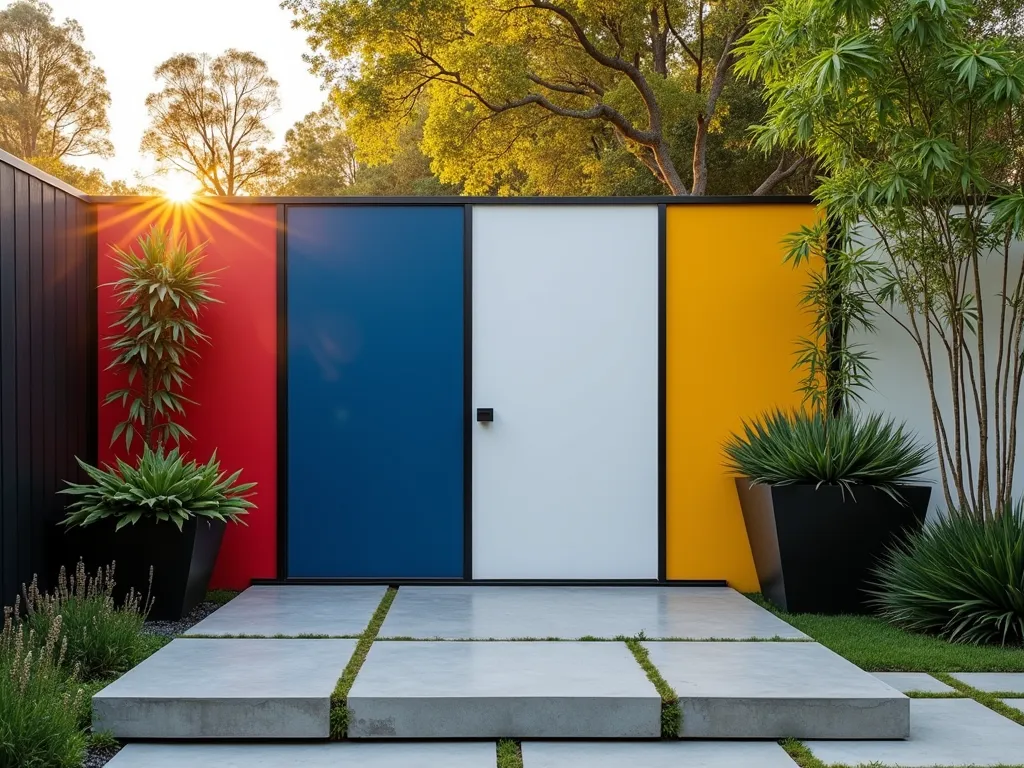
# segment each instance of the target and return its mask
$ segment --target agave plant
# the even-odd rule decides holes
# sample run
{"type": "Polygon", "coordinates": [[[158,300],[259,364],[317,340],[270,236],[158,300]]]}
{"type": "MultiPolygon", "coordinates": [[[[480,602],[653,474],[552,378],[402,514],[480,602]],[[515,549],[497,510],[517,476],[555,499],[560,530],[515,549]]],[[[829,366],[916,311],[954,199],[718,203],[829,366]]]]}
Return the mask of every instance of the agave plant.
{"type": "Polygon", "coordinates": [[[969,512],[955,510],[892,550],[877,571],[877,586],[871,593],[881,616],[895,625],[911,630],[936,634],[952,642],[979,644],[983,643],[1024,644],[1024,506],[1019,503],[1014,506],[1006,505],[1001,515],[984,521],[969,512]]]}
{"type": "Polygon", "coordinates": [[[733,435],[724,446],[727,469],[739,476],[749,477],[754,482],[772,485],[805,483],[817,485],[838,485],[851,492],[855,486],[871,486],[899,499],[898,486],[919,478],[928,468],[930,451],[906,430],[906,426],[876,414],[862,416],[848,412],[826,417],[818,409],[812,412],[775,410],[751,422],[744,422],[742,435],[733,435]]]}
{"type": "Polygon", "coordinates": [[[202,307],[218,301],[207,293],[211,287],[208,274],[200,270],[204,245],[189,250],[184,237],[174,238],[169,232],[155,226],[138,241],[138,253],[114,247],[114,258],[123,277],[111,284],[119,304],[117,320],[112,324],[117,333],[107,339],[115,356],[109,367],[126,372],[126,386],[107,393],[105,404],[119,401],[128,408],[128,417],[114,428],[111,444],[123,435],[129,451],[134,435],[139,434],[145,444],[154,449],[168,441],[177,442],[192,435],[174,417],[184,415],[184,403],[192,402],[181,393],[189,376],[185,364],[188,358],[197,354],[196,345],[209,340],[197,324],[202,307]]]}
{"type": "Polygon", "coordinates": [[[69,507],[62,524],[72,527],[86,526],[110,517],[118,518],[115,531],[146,518],[173,523],[181,530],[185,522],[193,518],[204,518],[209,520],[238,522],[254,505],[248,498],[255,483],[237,483],[241,470],[229,475],[221,471],[215,452],[208,462],[186,461],[177,447],[167,453],[161,448],[154,450],[146,446],[137,467],[118,459],[116,469],[108,465],[101,469],[78,460],[81,467],[94,482],[85,484],[70,483],[60,492],[77,498],[69,507]]]}

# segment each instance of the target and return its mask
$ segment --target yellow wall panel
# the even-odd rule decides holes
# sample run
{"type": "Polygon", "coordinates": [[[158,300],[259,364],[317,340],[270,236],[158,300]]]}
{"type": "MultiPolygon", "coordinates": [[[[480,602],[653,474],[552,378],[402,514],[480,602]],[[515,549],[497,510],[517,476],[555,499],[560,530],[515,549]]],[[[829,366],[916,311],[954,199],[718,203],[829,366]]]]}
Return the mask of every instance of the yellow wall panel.
{"type": "Polygon", "coordinates": [[[723,468],[722,447],[730,432],[740,427],[742,419],[753,417],[770,408],[798,406],[800,372],[793,369],[795,341],[807,331],[809,318],[798,305],[807,274],[783,263],[783,237],[815,219],[813,206],[796,204],[692,205],[667,206],[666,420],[667,572],[668,579],[727,579],[730,585],[742,591],[757,591],[758,584],[734,483],[723,468]]]}

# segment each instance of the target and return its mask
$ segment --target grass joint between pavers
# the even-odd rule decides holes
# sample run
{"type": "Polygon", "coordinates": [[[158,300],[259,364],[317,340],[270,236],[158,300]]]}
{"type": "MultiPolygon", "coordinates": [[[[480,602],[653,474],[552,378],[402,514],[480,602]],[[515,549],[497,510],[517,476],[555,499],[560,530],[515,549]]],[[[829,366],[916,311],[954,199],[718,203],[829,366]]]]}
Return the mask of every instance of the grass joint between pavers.
{"type": "Polygon", "coordinates": [[[397,587],[389,587],[360,638],[350,659],[336,685],[331,697],[330,720],[330,738],[334,740],[344,739],[347,734],[349,717],[347,705],[347,697],[375,639],[378,634],[397,593],[397,587]]]}
{"type": "Polygon", "coordinates": [[[1024,712],[1004,703],[1000,699],[1009,697],[996,693],[982,691],[962,682],[948,673],[934,673],[934,677],[956,689],[961,695],[971,698],[990,709],[1024,727],[1024,712]]]}
{"type": "Polygon", "coordinates": [[[496,764],[497,768],[523,768],[523,759],[520,741],[511,739],[499,739],[496,744],[496,764]]]}
{"type": "Polygon", "coordinates": [[[648,639],[641,633],[631,638],[622,637],[618,638],[625,643],[661,697],[661,738],[672,739],[678,738],[682,730],[682,712],[679,702],[678,696],[674,690],[662,676],[660,672],[650,660],[648,651],[641,643],[648,639]]]}

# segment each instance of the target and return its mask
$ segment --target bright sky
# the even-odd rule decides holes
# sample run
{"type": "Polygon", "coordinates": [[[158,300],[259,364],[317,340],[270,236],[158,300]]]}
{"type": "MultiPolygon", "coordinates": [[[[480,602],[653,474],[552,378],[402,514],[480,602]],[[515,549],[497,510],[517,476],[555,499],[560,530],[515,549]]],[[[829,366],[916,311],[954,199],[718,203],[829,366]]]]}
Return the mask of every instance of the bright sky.
{"type": "MultiPolygon", "coordinates": [[[[75,18],[84,28],[86,47],[95,55],[95,61],[105,72],[112,101],[109,116],[115,155],[111,158],[77,158],[72,161],[84,166],[100,168],[109,179],[123,179],[133,183],[136,170],[148,175],[153,172],[153,160],[139,153],[139,144],[147,122],[145,97],[158,89],[152,73],[156,66],[175,53],[209,53],[214,56],[231,47],[251,51],[267,61],[272,76],[279,82],[281,110],[271,121],[276,146],[282,145],[284,132],[307,113],[320,107],[326,98],[319,79],[310,74],[302,56],[308,49],[302,32],[291,29],[292,13],[281,9],[277,0],[78,0],[47,0],[53,9],[55,19],[75,18]]],[[[166,185],[154,177],[149,183],[165,189],[166,185]]]]}

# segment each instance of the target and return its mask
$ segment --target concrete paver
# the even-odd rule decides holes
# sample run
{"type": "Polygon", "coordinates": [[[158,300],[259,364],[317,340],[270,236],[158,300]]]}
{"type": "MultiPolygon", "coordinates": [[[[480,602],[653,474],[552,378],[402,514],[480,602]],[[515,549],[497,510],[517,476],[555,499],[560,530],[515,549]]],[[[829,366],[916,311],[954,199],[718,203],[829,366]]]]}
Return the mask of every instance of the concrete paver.
{"type": "Polygon", "coordinates": [[[420,639],[507,639],[540,638],[579,639],[584,637],[611,638],[644,634],[647,638],[728,639],[808,639],[806,635],[736,592],[726,587],[567,587],[413,586],[400,588],[382,627],[380,637],[410,637],[420,639]]]}
{"type": "Polygon", "coordinates": [[[660,696],[623,642],[510,642],[378,641],[373,645],[348,697],[350,738],[490,738],[494,737],[543,738],[652,738],[660,735],[660,696]]]}
{"type": "Polygon", "coordinates": [[[977,767],[1018,764],[1024,757],[1024,728],[971,699],[911,699],[911,737],[904,741],[808,741],[807,745],[816,757],[828,764],[840,764],[848,766],[865,766],[875,764],[905,768],[921,768],[963,766],[977,767]]]}
{"type": "Polygon", "coordinates": [[[963,683],[982,691],[989,692],[1001,692],[1019,694],[1024,697],[1024,673],[997,673],[952,673],[951,676],[963,683]]]}
{"type": "Polygon", "coordinates": [[[683,718],[681,736],[685,738],[906,738],[909,732],[909,700],[904,695],[817,643],[730,642],[726,643],[686,642],[645,642],[651,661],[679,697],[683,718]]]}
{"type": "Polygon", "coordinates": [[[184,633],[186,635],[285,635],[289,636],[310,635],[349,636],[362,634],[386,591],[386,586],[360,585],[349,586],[309,585],[261,585],[251,587],[184,633]]]}
{"type": "Polygon", "coordinates": [[[467,743],[342,743],[296,744],[177,744],[137,743],[129,744],[108,763],[109,768],[181,768],[186,765],[195,768],[496,768],[496,749],[494,743],[483,742],[467,743]]]}
{"type": "Polygon", "coordinates": [[[177,739],[247,738],[252,739],[294,738],[328,738],[330,696],[358,641],[347,639],[176,639],[93,697],[93,728],[98,731],[109,731],[118,738],[177,739]]]}
{"type": "Polygon", "coordinates": [[[946,684],[926,673],[914,672],[877,672],[874,676],[894,688],[904,693],[916,692],[931,693],[956,693],[956,689],[946,684]]]}
{"type": "Polygon", "coordinates": [[[523,768],[762,768],[795,768],[796,764],[778,744],[769,742],[716,742],[683,741],[646,743],[626,742],[585,743],[573,742],[522,742],[523,768]]]}

